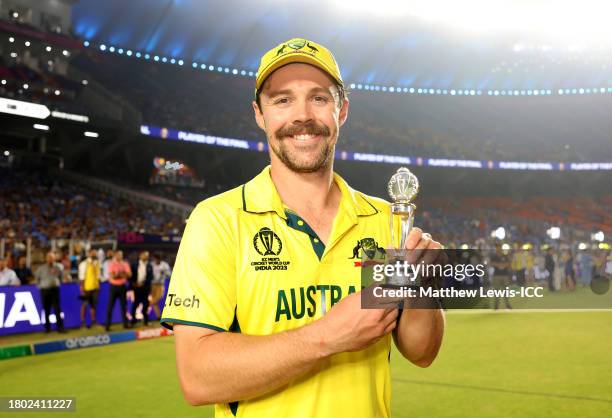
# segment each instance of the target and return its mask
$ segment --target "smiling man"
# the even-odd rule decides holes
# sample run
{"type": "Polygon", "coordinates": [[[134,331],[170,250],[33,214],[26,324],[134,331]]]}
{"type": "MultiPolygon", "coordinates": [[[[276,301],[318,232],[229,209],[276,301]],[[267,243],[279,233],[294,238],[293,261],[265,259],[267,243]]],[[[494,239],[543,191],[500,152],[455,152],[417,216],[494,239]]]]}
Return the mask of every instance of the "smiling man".
{"type": "MultiPolygon", "coordinates": [[[[334,153],[341,125],[347,120],[349,103],[337,63],[326,47],[297,37],[274,48],[263,56],[257,77],[253,107],[257,123],[268,138],[271,164],[252,180],[239,187],[201,202],[190,216],[179,249],[161,322],[174,330],[178,373],[184,396],[191,405],[216,404],[216,417],[390,417],[391,386],[389,361],[392,340],[404,357],[418,366],[427,367],[439,353],[444,327],[444,317],[440,309],[361,309],[361,272],[354,262],[355,243],[372,241],[379,245],[390,245],[389,203],[354,190],[332,170],[334,153]]],[[[407,241],[407,249],[437,249],[441,245],[415,227],[407,241]]]]}

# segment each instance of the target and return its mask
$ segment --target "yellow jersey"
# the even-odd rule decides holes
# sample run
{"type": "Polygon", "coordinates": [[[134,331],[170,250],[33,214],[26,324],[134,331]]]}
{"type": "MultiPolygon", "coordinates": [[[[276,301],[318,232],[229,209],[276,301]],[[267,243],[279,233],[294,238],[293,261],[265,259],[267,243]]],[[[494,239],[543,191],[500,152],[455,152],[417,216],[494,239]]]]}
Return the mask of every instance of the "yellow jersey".
{"type": "MultiPolygon", "coordinates": [[[[389,246],[391,241],[389,224],[390,208],[386,201],[363,194],[350,188],[340,176],[334,173],[334,180],[343,194],[327,245],[323,244],[305,221],[284,206],[271,178],[269,166],[244,185],[200,202],[189,217],[180,245],[160,323],[171,330],[174,323],[198,326],[224,332],[240,332],[251,335],[268,335],[304,326],[322,317],[336,303],[348,294],[361,290],[361,260],[378,257],[378,251],[389,246]]],[[[365,350],[337,354],[327,358],[322,367],[290,383],[281,389],[255,399],[215,405],[215,417],[385,418],[390,416],[391,387],[389,362],[392,338],[389,334],[365,350]]]]}
{"type": "Polygon", "coordinates": [[[85,291],[89,291],[98,290],[100,286],[100,268],[98,262],[96,261],[91,262],[87,261],[86,264],[86,268],[83,288],[85,291]]]}

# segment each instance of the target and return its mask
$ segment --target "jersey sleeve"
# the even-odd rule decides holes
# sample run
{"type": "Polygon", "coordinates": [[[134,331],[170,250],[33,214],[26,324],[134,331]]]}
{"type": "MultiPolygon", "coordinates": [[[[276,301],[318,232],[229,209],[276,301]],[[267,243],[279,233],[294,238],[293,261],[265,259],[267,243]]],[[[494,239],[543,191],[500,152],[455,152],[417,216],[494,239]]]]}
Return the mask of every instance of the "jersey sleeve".
{"type": "Polygon", "coordinates": [[[206,202],[202,202],[194,210],[188,220],[180,245],[171,277],[160,324],[171,330],[175,324],[180,324],[204,327],[218,331],[228,331],[233,321],[236,307],[235,238],[226,216],[218,209],[210,207],[206,202]]]}

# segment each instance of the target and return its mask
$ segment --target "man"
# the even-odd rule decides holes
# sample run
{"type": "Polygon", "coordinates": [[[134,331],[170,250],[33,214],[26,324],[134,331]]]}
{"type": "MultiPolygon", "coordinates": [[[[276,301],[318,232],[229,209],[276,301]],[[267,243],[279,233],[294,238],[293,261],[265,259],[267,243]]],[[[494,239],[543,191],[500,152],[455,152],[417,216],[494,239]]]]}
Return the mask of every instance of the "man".
{"type": "Polygon", "coordinates": [[[45,332],[49,334],[51,325],[50,318],[50,313],[52,307],[55,314],[57,331],[60,333],[65,333],[60,306],[60,285],[64,272],[62,264],[56,262],[56,257],[54,251],[49,251],[46,255],[46,262],[37,268],[35,275],[36,284],[40,290],[44,313],[45,313],[45,332]]]}
{"type": "MultiPolygon", "coordinates": [[[[496,245],[495,253],[491,258],[491,264],[494,269],[492,281],[492,288],[496,290],[504,290],[510,284],[510,273],[511,261],[509,256],[505,253],[500,244],[496,245]]],[[[499,310],[499,298],[496,291],[494,299],[494,309],[499,310]]],[[[512,309],[508,296],[504,293],[504,302],[507,309],[512,309]]]]}
{"type": "Polygon", "coordinates": [[[19,256],[18,261],[17,268],[15,268],[15,272],[20,281],[21,285],[27,285],[31,283],[33,279],[33,275],[31,269],[27,265],[27,261],[25,256],[19,256]]]}
{"type": "Polygon", "coordinates": [[[138,306],[142,304],[143,322],[146,327],[148,323],[149,294],[151,289],[151,283],[153,280],[153,268],[149,260],[149,255],[148,251],[141,251],[137,262],[132,265],[131,271],[135,272],[130,281],[130,285],[134,292],[134,301],[131,310],[131,322],[132,326],[136,324],[136,311],[138,306]]]}
{"type": "Polygon", "coordinates": [[[113,262],[114,252],[112,249],[109,249],[106,254],[106,259],[103,261],[102,266],[102,274],[101,281],[105,282],[109,280],[109,277],[108,266],[113,262]]]}
{"type": "Polygon", "coordinates": [[[0,257],[0,286],[20,286],[20,281],[15,271],[7,267],[6,259],[0,257]]]}
{"type": "Polygon", "coordinates": [[[80,297],[82,301],[81,310],[81,327],[85,320],[86,308],[88,304],[90,308],[90,322],[87,326],[89,329],[96,321],[96,309],[100,284],[101,267],[97,256],[97,252],[95,249],[91,248],[88,253],[88,257],[79,263],[78,272],[80,287],[80,297]]]}
{"type": "Polygon", "coordinates": [[[132,272],[129,264],[123,260],[123,252],[119,250],[114,252],[113,260],[108,265],[109,282],[110,286],[109,291],[109,302],[107,312],[107,319],[105,329],[109,332],[112,318],[112,312],[116,301],[119,300],[121,312],[121,316],[124,328],[129,328],[126,313],[127,300],[126,297],[126,283],[132,275],[132,272]]]}
{"type": "Polygon", "coordinates": [[[547,250],[545,260],[545,268],[548,273],[547,282],[548,280],[548,288],[551,292],[555,291],[554,279],[555,265],[554,254],[554,250],[551,246],[547,250]]]}
{"type": "Polygon", "coordinates": [[[161,319],[161,313],[158,305],[163,295],[165,279],[171,276],[171,270],[169,264],[161,258],[161,254],[157,253],[153,257],[153,280],[151,290],[151,305],[157,319],[161,319]]]}
{"type": "MultiPolygon", "coordinates": [[[[347,118],[349,105],[340,72],[332,54],[322,46],[303,39],[293,39],[265,53],[258,72],[253,108],[258,126],[266,132],[272,164],[246,184],[201,202],[191,214],[181,241],[161,321],[165,327],[174,327],[178,373],[185,398],[194,405],[215,403],[216,416],[267,417],[389,417],[391,388],[389,362],[392,337],[401,353],[413,363],[426,368],[436,357],[442,339],[444,319],[441,309],[404,309],[400,317],[398,309],[361,309],[361,271],[350,258],[355,242],[368,238],[380,243],[390,243],[389,204],[351,189],[342,178],[333,172],[333,157],[339,129],[347,118]]],[[[431,237],[415,227],[405,247],[411,249],[441,248],[431,237]]]]}

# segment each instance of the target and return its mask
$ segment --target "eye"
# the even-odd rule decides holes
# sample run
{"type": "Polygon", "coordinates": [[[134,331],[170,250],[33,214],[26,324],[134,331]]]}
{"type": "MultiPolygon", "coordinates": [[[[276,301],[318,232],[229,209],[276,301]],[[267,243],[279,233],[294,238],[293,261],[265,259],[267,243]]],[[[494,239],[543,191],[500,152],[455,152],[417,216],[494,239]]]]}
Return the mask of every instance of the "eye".
{"type": "Polygon", "coordinates": [[[314,101],[321,103],[326,103],[330,100],[326,97],[322,96],[315,96],[314,99],[314,101]]]}
{"type": "Polygon", "coordinates": [[[285,97],[281,98],[280,98],[275,101],[274,104],[287,104],[289,102],[289,98],[285,97]]]}

